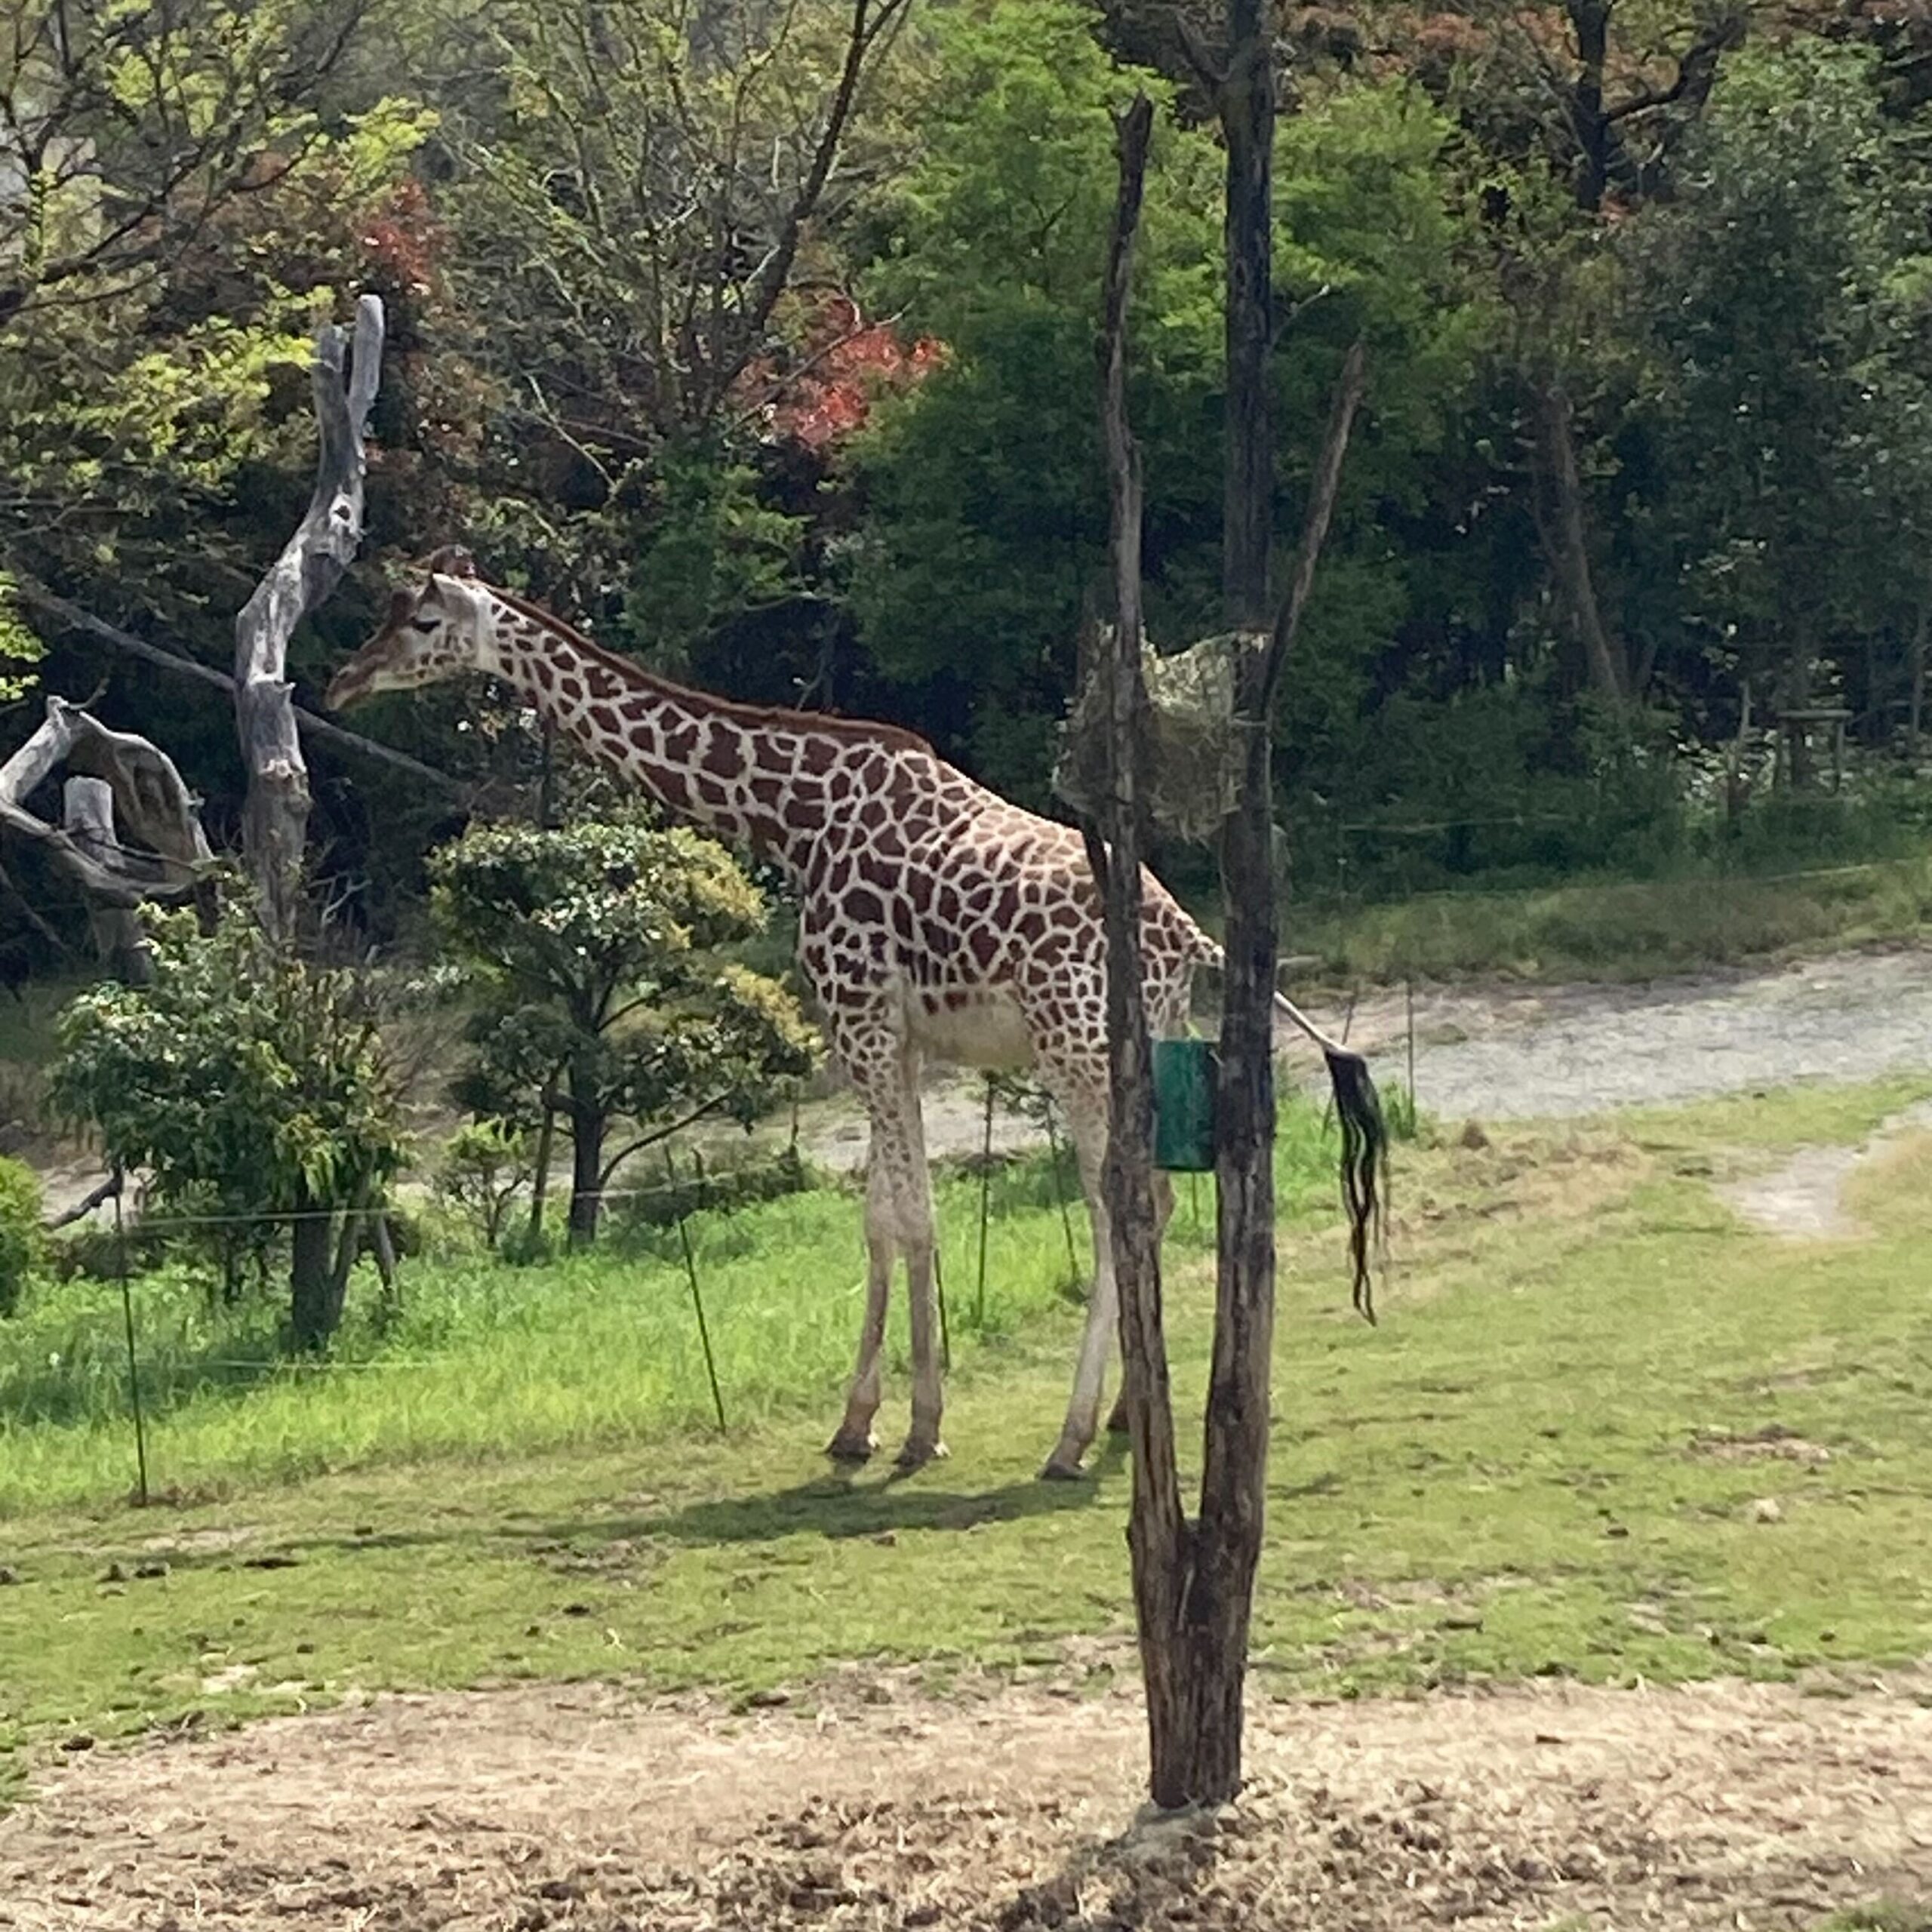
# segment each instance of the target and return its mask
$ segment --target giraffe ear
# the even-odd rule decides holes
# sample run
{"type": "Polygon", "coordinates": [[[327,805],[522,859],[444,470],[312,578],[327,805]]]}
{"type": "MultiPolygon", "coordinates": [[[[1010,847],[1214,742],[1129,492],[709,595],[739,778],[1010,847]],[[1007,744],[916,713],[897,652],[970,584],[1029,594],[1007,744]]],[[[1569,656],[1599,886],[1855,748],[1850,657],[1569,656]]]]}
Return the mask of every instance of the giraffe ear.
{"type": "Polygon", "coordinates": [[[423,568],[432,576],[440,574],[471,580],[477,579],[478,573],[473,555],[466,547],[454,543],[438,547],[423,559],[423,568]]]}

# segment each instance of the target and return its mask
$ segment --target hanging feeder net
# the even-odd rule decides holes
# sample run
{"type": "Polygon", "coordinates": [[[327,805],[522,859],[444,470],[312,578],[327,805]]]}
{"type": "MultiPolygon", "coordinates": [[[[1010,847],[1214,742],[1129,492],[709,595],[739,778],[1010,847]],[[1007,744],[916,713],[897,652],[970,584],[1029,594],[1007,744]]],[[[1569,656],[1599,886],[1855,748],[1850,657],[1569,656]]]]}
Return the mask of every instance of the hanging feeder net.
{"type": "MultiPolygon", "coordinates": [[[[1246,761],[1246,727],[1235,718],[1235,672],[1241,641],[1238,633],[1209,637],[1178,653],[1163,656],[1142,639],[1142,665],[1149,700],[1146,783],[1150,816],[1164,835],[1195,843],[1212,840],[1238,802],[1246,761]]],[[[1083,672],[1078,696],[1063,726],[1052,786],[1057,795],[1077,814],[1090,819],[1103,819],[1109,792],[1112,728],[1106,681],[1096,672],[1112,635],[1109,627],[1100,627],[1083,641],[1083,672]]]]}

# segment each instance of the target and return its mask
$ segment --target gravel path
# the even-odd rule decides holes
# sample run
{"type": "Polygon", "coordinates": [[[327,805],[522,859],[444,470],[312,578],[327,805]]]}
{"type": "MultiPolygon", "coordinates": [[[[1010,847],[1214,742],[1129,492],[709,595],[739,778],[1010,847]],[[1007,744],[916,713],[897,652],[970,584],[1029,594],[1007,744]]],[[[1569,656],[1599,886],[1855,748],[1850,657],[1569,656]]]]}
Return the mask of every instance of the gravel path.
{"type": "MultiPolygon", "coordinates": [[[[1542,986],[1480,982],[1415,989],[1416,1085],[1422,1106],[1441,1120],[1558,1118],[1783,1086],[1809,1078],[1854,1081],[1898,1071],[1932,1069],[1932,949],[1852,953],[1768,970],[1715,972],[1633,986],[1590,983],[1542,986]]],[[[977,1077],[946,1071],[928,1080],[925,1097],[927,1140],[935,1156],[977,1153],[983,1133],[983,1091],[977,1077]]],[[[1351,1040],[1368,1051],[1385,1092],[1407,1082],[1405,995],[1380,990],[1359,1005],[1349,1025],[1351,1040]]],[[[837,1171],[863,1168],[867,1141],[857,1112],[843,1095],[814,1109],[802,1136],[812,1157],[837,1171]]],[[[1038,1130],[1002,1111],[995,1115],[995,1149],[1035,1145],[1038,1130]]],[[[1325,1093],[1326,1080],[1305,1052],[1295,1059],[1296,1072],[1312,1092],[1325,1093]]],[[[1334,1032],[1343,1028],[1344,1009],[1310,1001],[1313,1017],[1334,1032]]]]}
{"type": "MultiPolygon", "coordinates": [[[[1417,989],[1416,1081],[1420,1104],[1440,1118],[1562,1117],[1782,1086],[1810,1078],[1849,1081],[1932,1067],[1932,952],[1918,949],[1841,955],[1770,971],[1706,975],[1635,987],[1576,986],[1537,989],[1417,989]]],[[[1403,1023],[1399,998],[1382,998],[1356,1034],[1377,1048],[1384,1085],[1402,1078],[1403,1023]]]]}

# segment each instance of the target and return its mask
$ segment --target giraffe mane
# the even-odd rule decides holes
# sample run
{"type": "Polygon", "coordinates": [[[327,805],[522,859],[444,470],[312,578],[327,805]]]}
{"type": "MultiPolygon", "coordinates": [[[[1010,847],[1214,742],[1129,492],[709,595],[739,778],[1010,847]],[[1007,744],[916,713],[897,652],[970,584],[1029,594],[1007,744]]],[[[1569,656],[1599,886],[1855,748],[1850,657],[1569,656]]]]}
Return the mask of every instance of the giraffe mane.
{"type": "Polygon", "coordinates": [[[817,733],[848,742],[876,743],[886,749],[919,752],[937,758],[928,741],[903,726],[783,706],[758,706],[724,698],[665,677],[601,645],[550,611],[515,592],[491,583],[490,591],[511,608],[558,633],[589,657],[635,683],[672,699],[718,712],[749,729],[780,729],[817,733]]]}

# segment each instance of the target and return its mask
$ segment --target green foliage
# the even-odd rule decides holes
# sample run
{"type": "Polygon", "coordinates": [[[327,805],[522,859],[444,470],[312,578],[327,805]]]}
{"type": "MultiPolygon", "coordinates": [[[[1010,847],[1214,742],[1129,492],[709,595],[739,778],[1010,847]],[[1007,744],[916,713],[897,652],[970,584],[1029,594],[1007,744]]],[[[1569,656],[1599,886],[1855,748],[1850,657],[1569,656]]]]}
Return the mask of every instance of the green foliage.
{"type": "Polygon", "coordinates": [[[248,1220],[328,1209],[380,1198],[405,1155],[397,1106],[368,990],[352,972],[315,967],[268,943],[251,921],[232,915],[206,936],[188,913],[152,915],[155,977],[145,989],[106,984],[78,995],[60,1021],[60,1053],[50,1076],[57,1105],[99,1134],[107,1164],[129,1171],[147,1170],[158,1201],[248,1220]]]}
{"type": "Polygon", "coordinates": [[[1932,507],[1932,415],[1921,354],[1932,272],[1921,215],[1928,177],[1919,144],[1884,112],[1872,59],[1861,49],[1810,46],[1739,56],[1694,145],[1682,195],[1646,239],[1643,285],[1666,386],[1663,438],[1672,477],[1669,525],[1676,536],[1690,614],[1715,648],[1746,671],[1776,677],[1788,701],[1805,702],[1833,620],[1870,607],[1872,574],[1906,571],[1918,598],[1932,586],[1918,543],[1893,565],[1888,530],[1878,509],[1932,507]]]}
{"type": "Polygon", "coordinates": [[[469,1220],[486,1248],[498,1247],[506,1219],[518,1195],[529,1186],[534,1174],[533,1137],[526,1131],[515,1130],[500,1120],[488,1118],[463,1124],[445,1142],[437,1161],[434,1186],[438,1199],[458,1209],[469,1220]]]}
{"type": "Polygon", "coordinates": [[[723,848],[688,830],[659,830],[635,817],[550,830],[515,825],[478,826],[432,857],[433,906],[441,928],[470,970],[480,998],[469,1031],[475,1057],[459,1088],[465,1103],[518,1125],[534,1125],[558,1093],[570,1119],[577,1159],[571,1226],[581,1238],[595,1231],[598,1196],[623,1158],[706,1115],[722,1114],[748,1125],[813,1066],[815,1042],[794,1001],[778,985],[724,955],[721,949],[760,932],[766,915],[760,897],[723,848]],[[617,1119],[634,1130],[618,1155],[606,1155],[604,1136],[617,1119]]]}
{"type": "MultiPolygon", "coordinates": [[[[1067,0],[1030,0],[939,16],[918,120],[925,145],[888,198],[887,238],[870,278],[878,297],[947,343],[949,357],[911,395],[888,407],[860,456],[869,515],[851,554],[852,595],[869,651],[895,678],[956,680],[972,696],[976,761],[992,783],[1038,798],[1048,731],[1068,695],[1078,616],[1104,573],[1107,507],[1093,346],[1115,189],[1112,112],[1138,86],[1161,103],[1136,262],[1131,407],[1146,466],[1149,624],[1164,641],[1183,643],[1217,626],[1220,507],[1221,158],[1210,134],[1177,120],[1158,76],[1112,65],[1091,38],[1089,11],[1067,0]]],[[[1405,613],[1404,580],[1387,568],[1383,511],[1423,493],[1426,461],[1449,435],[1487,324],[1456,265],[1465,224],[1440,177],[1448,124],[1418,95],[1398,87],[1358,87],[1320,96],[1283,123],[1277,155],[1279,293],[1287,318],[1275,371],[1283,463],[1281,541],[1291,544],[1340,361],[1358,334],[1371,344],[1375,407],[1352,456],[1348,491],[1291,686],[1297,728],[1325,730],[1359,702],[1374,655],[1405,613]]]]}
{"type": "Polygon", "coordinates": [[[29,1281],[42,1261],[44,1247],[42,1195],[37,1175],[22,1162],[0,1155],[0,1318],[17,1312],[29,1281]]]}
{"type": "Polygon", "coordinates": [[[36,675],[34,668],[44,655],[44,645],[20,614],[16,583],[4,570],[0,570],[0,708],[20,701],[33,688],[36,675]]]}

